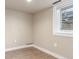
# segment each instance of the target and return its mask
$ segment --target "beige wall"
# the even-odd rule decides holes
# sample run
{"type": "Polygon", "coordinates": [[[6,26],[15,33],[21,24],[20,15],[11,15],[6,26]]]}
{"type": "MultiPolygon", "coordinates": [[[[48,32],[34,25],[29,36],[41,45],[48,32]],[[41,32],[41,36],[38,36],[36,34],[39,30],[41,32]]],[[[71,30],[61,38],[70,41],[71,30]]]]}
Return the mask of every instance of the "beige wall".
{"type": "Polygon", "coordinates": [[[24,45],[28,43],[31,43],[32,41],[32,15],[30,14],[17,11],[8,9],[4,10],[6,11],[5,16],[6,17],[5,20],[5,34],[6,38],[5,41],[5,45],[6,49],[9,48],[11,48],[19,46],[24,45]],[[16,39],[16,43],[14,42],[16,39]]]}
{"type": "Polygon", "coordinates": [[[46,9],[37,13],[33,15],[33,19],[31,14],[21,12],[8,9],[6,9],[6,14],[5,12],[6,16],[5,24],[6,22],[5,26],[6,34],[5,32],[6,36],[5,34],[6,38],[5,43],[6,49],[9,48],[15,47],[27,44],[27,43],[31,43],[34,42],[35,44],[41,47],[48,49],[50,51],[58,54],[68,58],[71,59],[72,59],[72,57],[73,51],[72,53],[73,47],[72,47],[73,45],[72,38],[67,37],[55,36],[52,34],[52,17],[53,11],[52,9],[54,8],[50,8],[46,9]],[[54,43],[58,44],[57,45],[57,47],[54,47],[54,43]],[[32,40],[32,30],[33,32],[33,42],[32,40]],[[33,20],[33,25],[32,22],[32,18],[33,20]],[[16,43],[14,42],[16,39],[16,43]],[[33,27],[33,31],[32,29],[33,27]]]}
{"type": "Polygon", "coordinates": [[[55,36],[52,34],[52,20],[53,8],[50,8],[46,9],[35,14],[34,13],[33,20],[33,39],[35,44],[41,47],[48,49],[48,50],[63,56],[68,58],[71,59],[72,59],[73,51],[73,42],[72,38],[67,37],[55,36]],[[57,47],[54,47],[54,43],[58,44],[57,45],[57,47]]]}

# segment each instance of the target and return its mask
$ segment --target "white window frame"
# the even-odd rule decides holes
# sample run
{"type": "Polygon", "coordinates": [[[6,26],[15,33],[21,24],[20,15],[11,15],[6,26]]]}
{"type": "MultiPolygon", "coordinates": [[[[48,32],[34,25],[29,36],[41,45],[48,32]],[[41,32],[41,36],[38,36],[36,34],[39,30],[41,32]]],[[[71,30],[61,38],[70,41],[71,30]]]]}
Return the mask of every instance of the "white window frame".
{"type": "MultiPolygon", "coordinates": [[[[63,36],[72,37],[73,37],[73,30],[63,30],[59,29],[61,28],[61,21],[60,23],[61,19],[61,16],[60,11],[62,7],[55,6],[54,8],[53,6],[53,35],[63,36]]],[[[70,6],[69,4],[68,6],[70,6]]],[[[65,5],[64,7],[66,7],[65,5]]]]}

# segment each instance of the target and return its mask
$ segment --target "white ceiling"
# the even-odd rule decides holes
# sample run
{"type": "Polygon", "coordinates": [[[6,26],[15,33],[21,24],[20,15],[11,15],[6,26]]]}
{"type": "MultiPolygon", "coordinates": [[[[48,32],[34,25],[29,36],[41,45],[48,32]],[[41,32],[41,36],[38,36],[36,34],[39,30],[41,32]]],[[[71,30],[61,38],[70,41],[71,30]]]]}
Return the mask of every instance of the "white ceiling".
{"type": "Polygon", "coordinates": [[[53,2],[57,0],[34,0],[31,2],[29,3],[25,1],[27,0],[5,0],[5,4],[6,8],[8,8],[18,10],[27,12],[34,13],[41,10],[46,8],[51,7],[53,2]]]}

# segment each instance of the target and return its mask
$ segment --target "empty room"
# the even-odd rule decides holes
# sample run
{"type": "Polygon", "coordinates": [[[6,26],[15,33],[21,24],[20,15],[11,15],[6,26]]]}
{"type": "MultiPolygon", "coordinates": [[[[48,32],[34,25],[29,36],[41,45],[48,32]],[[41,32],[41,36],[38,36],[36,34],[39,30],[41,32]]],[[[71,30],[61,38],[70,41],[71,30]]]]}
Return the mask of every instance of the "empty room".
{"type": "Polygon", "coordinates": [[[73,0],[5,0],[5,59],[73,59],[73,0]]]}

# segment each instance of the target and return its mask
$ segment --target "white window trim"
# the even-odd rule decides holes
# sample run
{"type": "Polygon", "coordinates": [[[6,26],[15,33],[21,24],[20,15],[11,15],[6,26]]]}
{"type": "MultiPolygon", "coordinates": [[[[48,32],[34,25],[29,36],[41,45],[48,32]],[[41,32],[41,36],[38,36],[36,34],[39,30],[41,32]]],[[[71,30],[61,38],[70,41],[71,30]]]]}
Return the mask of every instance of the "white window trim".
{"type": "Polygon", "coordinates": [[[60,27],[61,24],[60,21],[61,18],[60,17],[60,9],[61,7],[58,8],[56,5],[54,8],[53,6],[53,35],[61,36],[72,37],[73,37],[73,30],[60,30],[61,25],[60,27]]]}

